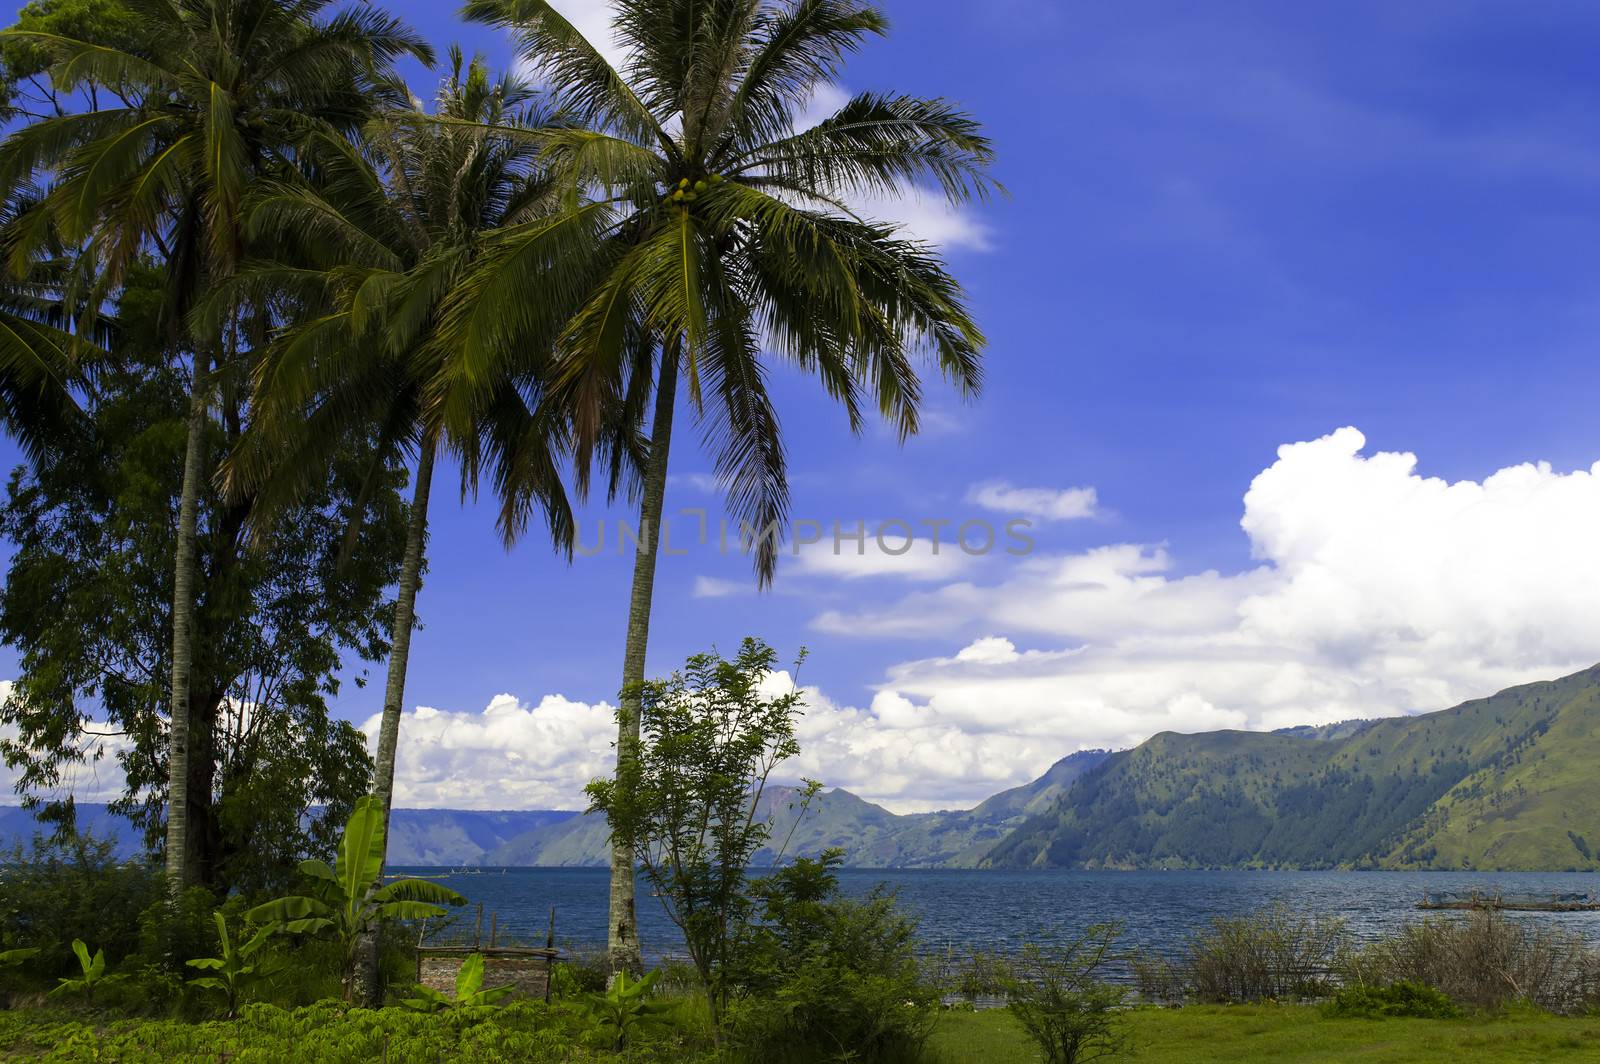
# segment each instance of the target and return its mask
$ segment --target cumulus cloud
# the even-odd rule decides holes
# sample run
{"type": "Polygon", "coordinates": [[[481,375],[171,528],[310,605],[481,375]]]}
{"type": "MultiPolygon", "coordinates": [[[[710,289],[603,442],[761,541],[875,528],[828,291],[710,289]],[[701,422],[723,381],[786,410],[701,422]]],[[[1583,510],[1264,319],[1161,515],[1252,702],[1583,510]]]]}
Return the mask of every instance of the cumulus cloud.
{"type": "Polygon", "coordinates": [[[993,511],[1047,521],[1067,521],[1095,517],[1098,513],[1098,496],[1094,487],[1074,487],[1062,489],[1017,487],[1001,480],[972,486],[967,495],[967,501],[993,511]]]}
{"type": "MultiPolygon", "coordinates": [[[[613,707],[603,702],[590,704],[552,695],[531,706],[508,694],[500,694],[481,712],[455,712],[422,706],[404,715],[396,769],[396,805],[408,807],[492,809],[583,808],[582,789],[592,778],[609,773],[614,764],[615,715],[613,707]]],[[[374,749],[381,714],[375,714],[359,725],[374,749]]]]}
{"type": "Polygon", "coordinates": [[[995,583],[953,582],[907,595],[886,607],[820,613],[816,627],[859,635],[943,637],[958,640],[973,630],[992,632],[951,656],[906,661],[891,667],[873,706],[895,706],[891,719],[959,729],[981,747],[1029,735],[1040,752],[1028,769],[1078,747],[1130,745],[1162,730],[1260,729],[1439,709],[1504,687],[1586,668],[1600,656],[1600,553],[1593,548],[1593,530],[1600,527],[1600,467],[1563,474],[1542,463],[1515,465],[1477,481],[1450,482],[1422,475],[1412,453],[1366,454],[1363,434],[1346,427],[1317,440],[1284,446],[1247,490],[1241,525],[1260,564],[1236,573],[1181,573],[1168,547],[1121,543],[1069,555],[1028,558],[995,583]],[[1010,641],[1026,635],[1047,646],[1018,652],[1010,641]]]}

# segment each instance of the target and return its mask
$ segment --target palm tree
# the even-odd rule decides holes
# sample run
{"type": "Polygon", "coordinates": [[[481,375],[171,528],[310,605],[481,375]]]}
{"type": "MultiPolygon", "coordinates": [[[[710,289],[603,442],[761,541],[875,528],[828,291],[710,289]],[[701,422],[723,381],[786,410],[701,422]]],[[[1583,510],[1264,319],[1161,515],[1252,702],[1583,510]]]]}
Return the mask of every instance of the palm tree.
{"type": "MultiPolygon", "coordinates": [[[[85,357],[98,350],[93,343],[104,339],[110,323],[98,317],[86,322],[67,305],[71,260],[57,247],[43,255],[23,253],[27,259],[0,277],[0,425],[32,458],[81,424],[81,411],[72,392],[84,381],[85,357]],[[77,324],[87,324],[90,335],[81,338],[73,330],[77,324]]],[[[0,231],[8,227],[10,219],[33,208],[24,196],[0,220],[0,231]]]]}
{"type": "MultiPolygon", "coordinates": [[[[231,490],[257,495],[257,520],[262,522],[316,481],[335,448],[354,433],[377,434],[381,453],[413,448],[417,456],[409,526],[398,587],[394,627],[377,747],[374,789],[385,832],[389,821],[409,653],[425,553],[428,510],[435,462],[441,445],[453,450],[464,472],[463,491],[473,490],[486,472],[501,500],[500,527],[508,542],[524,530],[534,507],[540,509],[558,549],[570,550],[574,526],[557,462],[563,445],[559,424],[542,428],[510,381],[493,388],[465,422],[444,420],[451,349],[435,337],[438,304],[465,275],[487,233],[549,212],[552,202],[531,144],[493,131],[536,128],[541,118],[527,106],[535,94],[530,82],[508,75],[492,80],[481,58],[464,67],[460,48],[451,47],[451,69],[430,116],[419,110],[385,112],[368,124],[359,143],[326,133],[314,145],[315,164],[307,181],[263,185],[250,213],[256,244],[278,250],[276,262],[252,264],[240,273],[240,287],[293,294],[303,317],[270,345],[257,366],[252,430],[227,464],[231,490]]],[[[368,931],[355,973],[362,1000],[376,1002],[376,931],[368,931]]]]}
{"type": "MultiPolygon", "coordinates": [[[[569,210],[558,220],[509,229],[496,241],[452,314],[464,364],[481,367],[552,345],[551,388],[571,414],[579,476],[607,434],[606,409],[632,410],[641,422],[653,396],[619,707],[619,779],[638,748],[638,688],[643,681],[656,561],[651,539],[660,528],[679,375],[710,447],[732,513],[749,531],[758,583],[772,580],[788,505],[784,442],[765,379],[775,361],[815,374],[859,431],[868,401],[905,437],[917,432],[921,387],[915,355],[922,352],[967,397],[979,389],[982,337],[964,304],[962,292],[932,249],[850,209],[853,195],[905,193],[929,183],[955,201],[988,192],[991,148],[975,121],[944,100],[863,92],[812,128],[799,129],[798,117],[851,51],[888,26],[875,6],[850,0],[615,0],[615,33],[627,59],[618,70],[544,0],[469,0],[466,17],[510,28],[574,127],[541,133],[545,161],[568,196],[569,210]],[[556,327],[547,307],[504,298],[553,268],[583,277],[589,288],[579,311],[556,327]],[[591,258],[580,267],[551,250],[562,228],[595,234],[591,258]]],[[[613,843],[609,942],[614,970],[638,966],[632,846],[619,837],[613,843]]]]}
{"type": "Polygon", "coordinates": [[[371,7],[351,8],[323,18],[329,0],[127,0],[128,15],[141,29],[124,44],[77,40],[42,31],[7,31],[53,56],[50,79],[64,94],[88,88],[88,109],[41,118],[13,133],[0,150],[0,185],[8,191],[39,176],[54,180],[41,208],[69,245],[82,246],[98,277],[84,305],[99,306],[98,293],[114,288],[128,265],[153,250],[164,259],[170,279],[164,312],[172,355],[189,360],[192,376],[175,551],[166,866],[169,888],[180,892],[190,880],[191,673],[197,568],[195,547],[206,428],[214,390],[250,342],[241,330],[256,317],[235,306],[222,322],[196,323],[191,315],[203,291],[228,279],[244,253],[242,206],[253,179],[293,167],[298,148],[313,131],[353,129],[369,111],[374,77],[402,53],[432,62],[429,47],[396,20],[371,7]]]}

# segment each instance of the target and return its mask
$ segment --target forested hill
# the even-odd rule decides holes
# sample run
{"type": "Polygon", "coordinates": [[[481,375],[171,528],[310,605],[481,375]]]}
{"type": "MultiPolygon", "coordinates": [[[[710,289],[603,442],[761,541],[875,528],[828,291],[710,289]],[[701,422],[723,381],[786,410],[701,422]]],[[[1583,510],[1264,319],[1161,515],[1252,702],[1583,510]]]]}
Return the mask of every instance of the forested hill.
{"type": "Polygon", "coordinates": [[[996,866],[1112,868],[1249,867],[1343,867],[1529,870],[1596,869],[1600,860],[1600,665],[1562,679],[1525,685],[1439,712],[1327,729],[1291,729],[1283,733],[1219,732],[1190,735],[1160,733],[1132,750],[1118,752],[1085,775],[1048,810],[1029,819],[990,852],[984,863],[996,866]]]}

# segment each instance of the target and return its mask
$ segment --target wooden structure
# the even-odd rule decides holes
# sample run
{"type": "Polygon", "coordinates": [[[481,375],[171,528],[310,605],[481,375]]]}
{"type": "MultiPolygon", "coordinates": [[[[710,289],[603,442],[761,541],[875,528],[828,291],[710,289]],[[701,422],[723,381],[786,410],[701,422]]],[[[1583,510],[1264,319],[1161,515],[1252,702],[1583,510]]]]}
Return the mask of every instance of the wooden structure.
{"type": "Polygon", "coordinates": [[[1600,903],[1592,894],[1574,893],[1555,893],[1547,895],[1508,895],[1500,893],[1486,894],[1475,891],[1467,895],[1449,892],[1425,893],[1417,908],[1428,910],[1480,910],[1562,912],[1600,911],[1600,903]]]}
{"type": "Polygon", "coordinates": [[[515,988],[515,995],[549,1000],[551,970],[561,955],[554,948],[459,945],[455,946],[424,946],[417,949],[417,982],[449,996],[454,995],[457,974],[463,962],[475,952],[484,956],[484,988],[509,985],[515,988]]]}
{"type": "Polygon", "coordinates": [[[483,988],[513,986],[513,997],[521,996],[539,998],[548,1003],[551,995],[550,976],[555,963],[563,958],[554,946],[556,910],[551,907],[545,947],[498,946],[498,913],[490,913],[490,934],[488,947],[483,946],[483,904],[479,903],[476,909],[474,944],[423,945],[422,938],[426,936],[426,920],[417,946],[417,982],[448,996],[454,996],[457,975],[464,961],[473,954],[482,954],[484,958],[483,988]]]}

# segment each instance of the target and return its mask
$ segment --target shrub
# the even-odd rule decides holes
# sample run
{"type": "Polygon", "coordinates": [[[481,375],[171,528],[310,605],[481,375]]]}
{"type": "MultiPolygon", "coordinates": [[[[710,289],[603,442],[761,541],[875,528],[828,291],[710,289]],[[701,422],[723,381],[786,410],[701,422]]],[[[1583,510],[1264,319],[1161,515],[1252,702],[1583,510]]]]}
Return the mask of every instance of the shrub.
{"type": "MultiPolygon", "coordinates": [[[[364,1064],[386,1060],[393,1064],[435,1064],[439,1061],[470,1061],[474,1064],[552,1064],[595,1060],[577,1046],[564,1017],[538,1002],[519,1002],[500,1008],[461,1009],[429,1015],[396,1008],[357,1010],[337,1001],[327,1001],[291,1011],[260,1003],[245,1004],[237,1021],[194,1024],[165,1020],[82,1023],[59,1015],[30,1014],[30,1029],[6,1031],[0,1051],[27,1050],[42,1061],[70,1062],[102,1060],[247,1061],[315,1061],[319,1064],[364,1064]]],[[[633,1060],[686,1062],[682,1051],[671,1054],[635,1054],[633,1060]]]]}
{"type": "MultiPolygon", "coordinates": [[[[163,967],[175,974],[187,974],[185,960],[209,954],[218,945],[213,914],[216,910],[216,900],[205,887],[191,887],[182,892],[175,901],[164,894],[152,901],[139,916],[139,944],[132,962],[163,967]]],[[[239,903],[231,903],[223,914],[236,924],[241,910],[239,903]]]]}
{"type": "Polygon", "coordinates": [[[567,998],[606,991],[610,971],[609,955],[604,951],[586,950],[569,944],[566,950],[567,960],[555,965],[551,975],[552,998],[567,998]]]}
{"type": "Polygon", "coordinates": [[[1269,1000],[1297,1000],[1325,996],[1333,989],[1329,977],[1345,945],[1345,922],[1341,918],[1295,914],[1281,903],[1243,917],[1214,917],[1210,931],[1198,933],[1189,938],[1181,964],[1183,981],[1198,1000],[1209,1002],[1235,1002],[1269,1000]]]}
{"type": "Polygon", "coordinates": [[[1367,1019],[1397,1017],[1458,1018],[1463,1012],[1449,997],[1430,987],[1410,982],[1401,982],[1385,987],[1353,985],[1342,988],[1324,1008],[1325,1015],[1335,1018],[1362,1018],[1367,1019]]]}
{"type": "Polygon", "coordinates": [[[1600,1001],[1600,956],[1576,935],[1553,928],[1522,923],[1495,911],[1475,910],[1463,918],[1435,917],[1418,921],[1342,958],[1341,973],[1345,983],[1361,986],[1386,986],[1404,981],[1434,988],[1460,1004],[1480,1009],[1498,1009],[1519,999],[1555,1013],[1581,1012],[1600,1001]]]}
{"type": "Polygon", "coordinates": [[[963,956],[950,951],[940,957],[933,977],[945,992],[972,1001],[985,998],[998,998],[1004,996],[1012,968],[1010,960],[1002,954],[974,948],[963,956]]]}
{"type": "Polygon", "coordinates": [[[109,962],[118,963],[140,947],[140,915],[162,894],[160,877],[146,865],[116,861],[111,843],[83,836],[58,839],[36,838],[30,851],[19,846],[0,858],[0,940],[9,948],[40,947],[40,953],[27,965],[26,975],[47,979],[76,973],[81,970],[69,943],[78,938],[104,950],[109,962]]]}
{"type": "Polygon", "coordinates": [[[918,1059],[935,1017],[938,993],[922,979],[914,948],[916,923],[899,912],[893,894],[875,890],[863,902],[840,897],[835,872],[841,855],[829,852],[820,859],[803,859],[752,885],[763,919],[742,934],[742,968],[734,976],[746,996],[731,1009],[731,1041],[736,1053],[763,1063],[836,1061],[885,1062],[918,1059]]]}
{"type": "Polygon", "coordinates": [[[1133,950],[1127,957],[1128,966],[1141,1000],[1156,1004],[1180,1004],[1190,995],[1186,973],[1183,967],[1174,963],[1167,957],[1145,950],[1133,950]]]}
{"type": "Polygon", "coordinates": [[[1089,927],[1078,938],[1048,949],[1032,944],[1025,946],[1007,985],[1010,1011],[1041,1050],[1046,1064],[1077,1064],[1114,1055],[1126,1049],[1129,1039],[1124,1003],[1129,990],[1101,981],[1122,928],[1114,923],[1089,927]]]}

